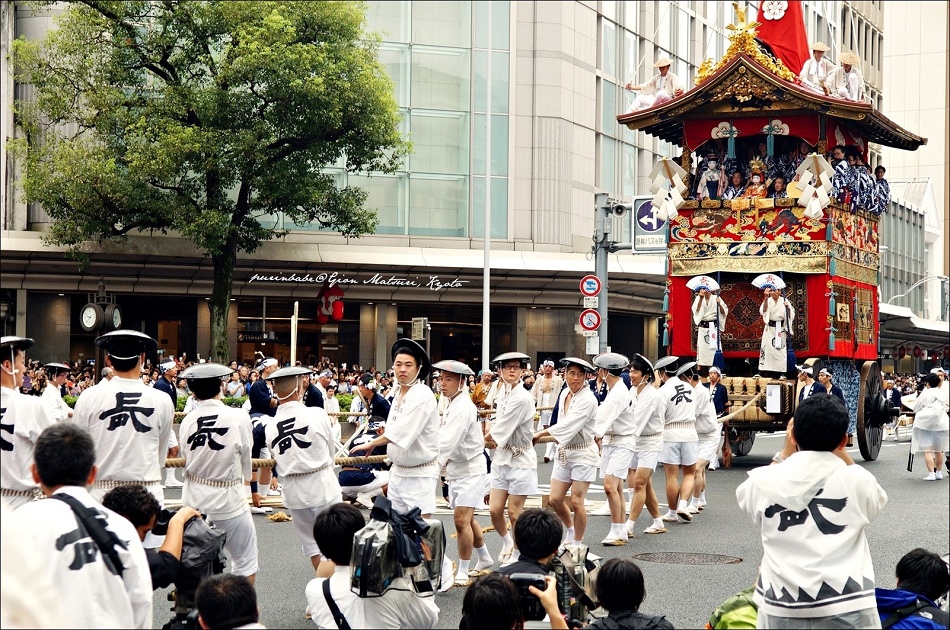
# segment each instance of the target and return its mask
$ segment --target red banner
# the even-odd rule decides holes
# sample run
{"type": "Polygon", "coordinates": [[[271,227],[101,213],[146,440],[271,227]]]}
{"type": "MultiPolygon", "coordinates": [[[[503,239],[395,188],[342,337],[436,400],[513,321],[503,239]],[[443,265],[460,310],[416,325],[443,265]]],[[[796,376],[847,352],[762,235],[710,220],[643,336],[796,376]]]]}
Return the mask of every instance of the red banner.
{"type": "Polygon", "coordinates": [[[765,1],[760,2],[757,19],[760,24],[756,31],[758,38],[767,43],[776,55],[790,71],[797,75],[810,55],[801,2],[793,0],[787,2],[765,1]]]}
{"type": "Polygon", "coordinates": [[[695,151],[707,141],[721,139],[727,140],[731,136],[740,139],[758,136],[764,136],[771,131],[772,135],[797,137],[805,140],[812,146],[816,145],[820,136],[818,116],[803,116],[759,117],[744,118],[688,120],[684,121],[684,141],[690,150],[695,151]]]}
{"type": "Polygon", "coordinates": [[[835,146],[842,146],[855,145],[862,154],[866,161],[868,157],[869,148],[867,143],[864,138],[851,130],[828,117],[826,124],[826,138],[827,146],[829,153],[835,146]]]}

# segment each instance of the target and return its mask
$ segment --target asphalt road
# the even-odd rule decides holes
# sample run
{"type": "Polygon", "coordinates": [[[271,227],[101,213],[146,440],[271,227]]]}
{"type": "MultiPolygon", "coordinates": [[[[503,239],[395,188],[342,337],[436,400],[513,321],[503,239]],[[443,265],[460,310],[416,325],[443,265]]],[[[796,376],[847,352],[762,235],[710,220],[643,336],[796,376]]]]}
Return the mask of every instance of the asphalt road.
{"type": "MultiPolygon", "coordinates": [[[[685,552],[726,555],[741,561],[730,564],[692,565],[638,561],[645,575],[648,595],[641,609],[650,614],[665,614],[677,628],[700,628],[720,602],[754,582],[761,553],[759,537],[750,520],[738,510],[734,492],[751,468],[766,464],[782,444],[784,433],[758,434],[750,456],[733,458],[733,468],[708,473],[707,508],[690,524],[668,524],[667,534],[648,536],[640,534],[623,547],[604,547],[598,544],[609,529],[609,517],[591,517],[586,539],[592,542],[592,552],[603,557],[631,557],[642,553],[685,552]]],[[[848,449],[857,462],[874,474],[889,496],[888,505],[867,531],[878,586],[893,587],[894,568],[901,555],[918,546],[943,554],[948,551],[950,501],[949,478],[936,482],[921,481],[925,473],[919,460],[913,473],[905,471],[909,444],[886,441],[876,462],[863,462],[857,448],[848,449]]],[[[304,589],[313,572],[308,560],[304,557],[291,523],[274,523],[255,515],[259,539],[260,563],[257,585],[262,624],[272,628],[301,628],[314,627],[305,617],[304,589]]],[[[464,589],[455,589],[435,597],[441,611],[438,628],[458,628],[464,589]]],[[[156,591],[154,621],[157,629],[172,617],[166,591],[156,591]]],[[[485,534],[491,554],[496,558],[501,546],[497,533],[485,534]]],[[[541,465],[538,475],[543,482],[549,479],[551,464],[541,465]]],[[[664,478],[661,470],[654,475],[654,487],[663,492],[664,478]]],[[[596,508],[603,499],[603,492],[591,490],[590,496],[596,508]]],[[[650,523],[646,512],[638,520],[638,533],[650,523]]],[[[454,531],[450,516],[440,515],[449,534],[454,531]]],[[[177,490],[165,490],[171,504],[181,493],[177,490]]],[[[457,559],[454,539],[449,539],[449,555],[457,559]]],[[[487,511],[477,519],[488,526],[487,511]]]]}

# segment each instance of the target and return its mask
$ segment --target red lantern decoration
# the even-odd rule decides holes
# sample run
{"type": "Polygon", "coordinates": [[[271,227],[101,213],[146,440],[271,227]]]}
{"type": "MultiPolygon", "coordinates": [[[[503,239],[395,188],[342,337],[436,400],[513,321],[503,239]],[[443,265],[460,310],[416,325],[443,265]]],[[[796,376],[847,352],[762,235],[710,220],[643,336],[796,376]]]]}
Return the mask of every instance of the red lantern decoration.
{"type": "Polygon", "coordinates": [[[943,355],[945,359],[950,359],[950,346],[945,346],[943,351],[943,355]]]}
{"type": "Polygon", "coordinates": [[[907,350],[904,346],[900,346],[898,350],[898,355],[900,359],[901,359],[905,358],[907,354],[907,350]]]}
{"type": "Polygon", "coordinates": [[[923,353],[922,349],[918,346],[915,346],[913,351],[913,355],[916,359],[921,357],[923,353]]]}

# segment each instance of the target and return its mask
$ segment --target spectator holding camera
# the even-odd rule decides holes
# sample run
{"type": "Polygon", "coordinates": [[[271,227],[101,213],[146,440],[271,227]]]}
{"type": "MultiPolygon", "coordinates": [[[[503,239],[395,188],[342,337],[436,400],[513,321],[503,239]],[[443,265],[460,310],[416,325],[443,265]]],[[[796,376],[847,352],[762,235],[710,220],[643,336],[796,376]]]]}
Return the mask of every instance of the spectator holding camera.
{"type": "MultiPolygon", "coordinates": [[[[145,549],[153,589],[168,588],[178,576],[185,526],[190,519],[196,516],[200,518],[200,512],[185,505],[159,526],[164,525],[167,531],[155,533],[164,536],[164,541],[158,549],[145,549]]],[[[161,507],[157,500],[144,486],[137,484],[118,487],[108,492],[103,499],[103,506],[115,512],[129,521],[135,528],[141,541],[145,540],[146,534],[155,528],[162,513],[161,507]]]]}
{"type": "Polygon", "coordinates": [[[760,531],[763,553],[754,599],[758,607],[758,628],[879,627],[880,623],[874,597],[874,571],[865,530],[887,503],[887,495],[870,472],[854,463],[845,451],[849,418],[845,405],[836,396],[815,394],[800,403],[787,432],[785,447],[773,457],[774,465],[754,469],[736,491],[739,507],[749,515],[760,531]]]}
{"type": "MultiPolygon", "coordinates": [[[[521,596],[517,587],[508,577],[497,572],[478,577],[467,589],[462,604],[462,619],[459,626],[461,630],[511,630],[523,628],[523,620],[521,612],[521,596]]],[[[550,628],[555,629],[567,629],[568,625],[558,609],[556,580],[547,575],[544,579],[546,587],[543,591],[533,585],[528,587],[529,592],[539,599],[550,620],[550,628]]]]}
{"type": "Polygon", "coordinates": [[[540,508],[529,508],[522,513],[515,525],[514,532],[515,545],[521,550],[520,559],[499,568],[497,572],[506,575],[521,573],[528,573],[547,576],[551,571],[549,564],[556,554],[562,540],[563,528],[561,521],[553,512],[540,508]]]}
{"type": "Polygon", "coordinates": [[[588,628],[602,630],[622,630],[645,629],[671,630],[675,627],[663,616],[652,616],[639,612],[639,608],[646,596],[644,577],[639,567],[633,560],[622,558],[613,558],[604,563],[599,571],[595,589],[598,602],[610,614],[591,623],[588,628]]]}
{"type": "Polygon", "coordinates": [[[876,588],[875,595],[882,627],[896,630],[950,628],[950,615],[944,610],[939,609],[935,602],[950,591],[950,569],[945,561],[937,554],[922,548],[917,548],[902,556],[896,567],[896,589],[876,588]]]}

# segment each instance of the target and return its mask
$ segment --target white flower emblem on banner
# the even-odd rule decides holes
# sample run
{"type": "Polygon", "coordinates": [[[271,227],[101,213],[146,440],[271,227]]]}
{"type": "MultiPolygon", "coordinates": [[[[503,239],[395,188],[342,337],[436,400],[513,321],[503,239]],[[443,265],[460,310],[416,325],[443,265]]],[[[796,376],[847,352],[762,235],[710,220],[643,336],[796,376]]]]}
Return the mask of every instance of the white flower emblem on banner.
{"type": "Polygon", "coordinates": [[[762,134],[781,135],[789,136],[789,126],[785,124],[779,119],[773,119],[770,124],[764,126],[761,131],[762,134]]]}
{"type": "Polygon", "coordinates": [[[711,129],[711,137],[714,139],[733,138],[739,135],[739,130],[734,127],[728,122],[721,122],[715,127],[711,129]]]}
{"type": "Polygon", "coordinates": [[[788,7],[788,1],[765,1],[762,5],[762,9],[765,19],[770,20],[779,20],[783,18],[788,7]]]}

